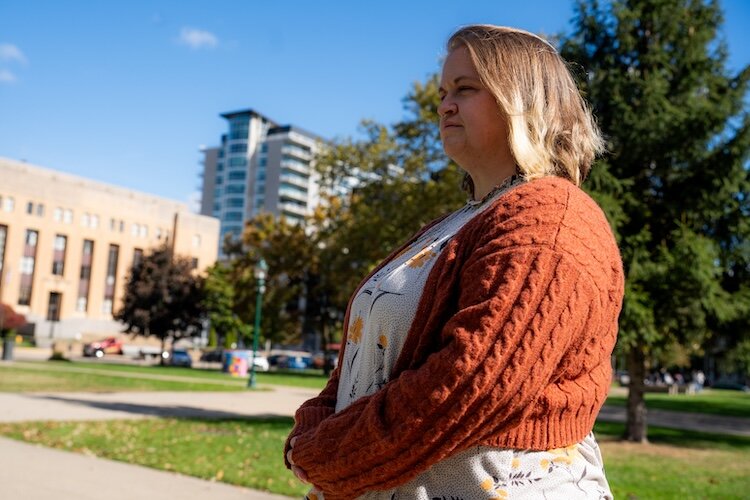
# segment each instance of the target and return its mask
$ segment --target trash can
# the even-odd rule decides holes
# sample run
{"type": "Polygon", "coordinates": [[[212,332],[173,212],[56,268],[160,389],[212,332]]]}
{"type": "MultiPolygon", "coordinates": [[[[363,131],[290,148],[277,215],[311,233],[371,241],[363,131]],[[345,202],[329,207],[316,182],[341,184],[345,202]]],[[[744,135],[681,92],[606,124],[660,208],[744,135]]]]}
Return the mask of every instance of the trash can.
{"type": "Polygon", "coordinates": [[[224,352],[223,371],[234,377],[246,377],[248,372],[248,360],[247,351],[237,351],[233,350],[224,352]]]}
{"type": "Polygon", "coordinates": [[[2,360],[7,361],[13,361],[13,348],[15,343],[15,339],[11,337],[3,337],[3,341],[2,360]]]}

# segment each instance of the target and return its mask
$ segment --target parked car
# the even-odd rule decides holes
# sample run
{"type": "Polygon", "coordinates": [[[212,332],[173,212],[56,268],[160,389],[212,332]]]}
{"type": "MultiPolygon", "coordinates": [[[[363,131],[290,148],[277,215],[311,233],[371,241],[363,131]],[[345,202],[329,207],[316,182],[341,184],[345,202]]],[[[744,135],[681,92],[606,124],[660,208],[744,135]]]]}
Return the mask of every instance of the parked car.
{"type": "Polygon", "coordinates": [[[172,350],[169,354],[169,364],[173,366],[192,367],[192,359],[188,352],[184,350],[172,350]]]}
{"type": "Polygon", "coordinates": [[[256,371],[268,372],[270,368],[270,364],[268,359],[264,356],[257,355],[254,359],[254,363],[256,371]]]}
{"type": "Polygon", "coordinates": [[[200,358],[200,361],[209,362],[223,362],[224,349],[216,349],[212,350],[203,352],[200,358]]]}
{"type": "Polygon", "coordinates": [[[106,354],[123,354],[123,342],[119,339],[115,337],[108,337],[98,341],[92,342],[84,345],[83,350],[83,356],[101,358],[106,354]]]}

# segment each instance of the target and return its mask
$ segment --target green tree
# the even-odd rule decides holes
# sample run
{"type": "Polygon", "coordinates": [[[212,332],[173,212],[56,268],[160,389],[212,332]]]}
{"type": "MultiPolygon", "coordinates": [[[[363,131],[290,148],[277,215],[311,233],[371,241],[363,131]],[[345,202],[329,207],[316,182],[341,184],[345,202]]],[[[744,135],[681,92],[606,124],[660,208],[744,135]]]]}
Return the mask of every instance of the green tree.
{"type": "Polygon", "coordinates": [[[201,330],[204,316],[203,301],[203,279],[194,273],[190,259],[174,255],[169,247],[163,246],[148,252],[142,260],[131,268],[127,281],[122,306],[113,317],[126,325],[126,331],[136,335],[155,336],[160,339],[164,350],[167,338],[177,339],[182,337],[194,335],[201,330]]]}
{"type": "Polygon", "coordinates": [[[231,278],[232,268],[230,263],[219,261],[208,269],[204,285],[204,305],[210,324],[210,345],[215,346],[229,347],[238,341],[247,329],[238,315],[235,306],[236,287],[232,283],[231,278]]]}
{"type": "Polygon", "coordinates": [[[621,318],[618,349],[626,354],[631,381],[628,402],[627,440],[646,441],[646,428],[643,381],[649,361],[676,343],[695,355],[722,336],[735,342],[748,337],[750,310],[750,246],[750,181],[747,164],[750,147],[750,114],[745,103],[750,75],[750,66],[734,73],[727,68],[727,46],[718,35],[723,16],[717,1],[687,0],[624,0],[609,2],[582,0],[577,3],[574,30],[561,44],[562,56],[585,70],[579,80],[608,140],[609,154],[594,167],[589,188],[605,209],[618,235],[626,273],[626,296],[621,318]]]}
{"type": "Polygon", "coordinates": [[[15,312],[11,306],[0,302],[0,339],[11,336],[17,328],[20,328],[26,325],[26,319],[24,315],[15,312]]]}

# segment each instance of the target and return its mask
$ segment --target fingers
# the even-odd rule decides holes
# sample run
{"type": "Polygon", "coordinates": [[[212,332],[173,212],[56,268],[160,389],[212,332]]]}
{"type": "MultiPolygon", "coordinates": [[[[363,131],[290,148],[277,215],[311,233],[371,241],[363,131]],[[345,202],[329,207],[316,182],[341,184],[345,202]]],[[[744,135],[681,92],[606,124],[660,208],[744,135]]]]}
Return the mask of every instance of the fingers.
{"type": "Polygon", "coordinates": [[[298,437],[293,437],[290,441],[290,448],[286,455],[287,461],[292,465],[291,470],[299,480],[303,482],[308,483],[308,478],[306,473],[301,468],[296,466],[293,460],[292,455],[293,448],[298,437]]]}
{"type": "Polygon", "coordinates": [[[291,470],[296,476],[299,480],[305,483],[309,482],[308,478],[305,472],[300,468],[296,466],[292,466],[291,470]]]}

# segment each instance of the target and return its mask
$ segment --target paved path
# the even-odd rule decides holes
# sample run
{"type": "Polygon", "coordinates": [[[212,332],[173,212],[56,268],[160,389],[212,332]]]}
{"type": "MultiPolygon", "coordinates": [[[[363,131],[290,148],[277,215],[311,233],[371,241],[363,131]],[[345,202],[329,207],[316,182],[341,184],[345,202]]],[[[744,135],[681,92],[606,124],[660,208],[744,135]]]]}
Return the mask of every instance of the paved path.
{"type": "Polygon", "coordinates": [[[0,393],[0,422],[14,422],[40,420],[95,420],[161,417],[236,418],[251,416],[292,416],[299,405],[315,395],[318,391],[299,388],[277,387],[270,390],[239,392],[126,392],[104,393],[0,393]]]}
{"type": "MultiPolygon", "coordinates": [[[[179,475],[171,473],[43,447],[0,438],[0,498],[38,500],[82,500],[106,498],[110,500],[162,500],[166,498],[205,500],[222,499],[269,500],[286,498],[256,491],[179,475]]],[[[12,422],[42,420],[92,420],[173,417],[227,418],[267,416],[291,416],[301,403],[316,394],[316,390],[275,386],[264,391],[230,392],[128,392],[106,393],[0,393],[0,422],[12,422]]],[[[746,436],[750,436],[750,419],[654,410],[648,410],[648,421],[650,425],[746,436]]],[[[599,420],[625,422],[625,408],[605,406],[599,420]]]]}
{"type": "Polygon", "coordinates": [[[0,498],[12,500],[151,500],[179,499],[184,500],[288,500],[288,498],[217,482],[213,482],[148,468],[20,442],[0,437],[0,498]]]}
{"type": "MultiPolygon", "coordinates": [[[[704,432],[750,437],[750,418],[733,417],[694,413],[689,413],[652,409],[647,409],[647,419],[648,425],[652,426],[672,428],[704,432]]],[[[626,419],[626,411],[625,407],[604,406],[598,417],[599,421],[620,422],[624,423],[626,419]]]]}
{"type": "MultiPolygon", "coordinates": [[[[0,498],[31,500],[100,500],[158,500],[177,498],[184,500],[289,500],[285,497],[148,468],[15,441],[0,437],[0,498]]],[[[278,387],[265,391],[231,392],[136,392],[110,393],[0,393],[0,422],[11,422],[42,420],[93,420],[147,418],[166,416],[216,418],[263,416],[291,416],[300,404],[318,392],[314,390],[278,387]]]]}

